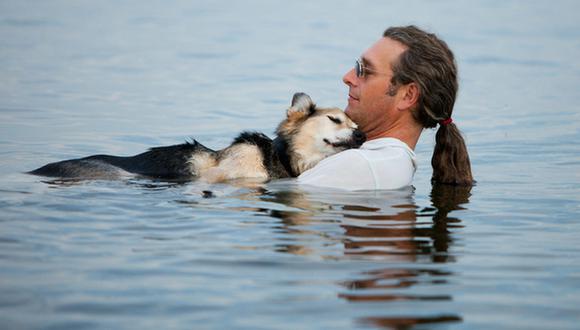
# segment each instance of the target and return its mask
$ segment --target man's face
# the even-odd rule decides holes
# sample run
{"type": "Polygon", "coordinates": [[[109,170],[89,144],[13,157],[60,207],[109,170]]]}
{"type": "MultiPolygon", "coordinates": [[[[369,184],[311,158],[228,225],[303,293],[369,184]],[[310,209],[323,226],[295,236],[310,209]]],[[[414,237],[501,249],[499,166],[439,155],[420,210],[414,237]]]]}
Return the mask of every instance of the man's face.
{"type": "Polygon", "coordinates": [[[398,95],[392,96],[388,95],[391,85],[390,81],[393,75],[391,64],[396,62],[399,56],[406,50],[406,46],[399,42],[391,39],[383,37],[364,52],[361,58],[363,65],[366,68],[364,77],[357,77],[354,69],[352,69],[345,74],[342,81],[349,87],[349,92],[348,105],[345,111],[352,120],[359,125],[359,128],[366,133],[369,140],[377,137],[389,128],[389,123],[396,114],[396,103],[398,95]]]}

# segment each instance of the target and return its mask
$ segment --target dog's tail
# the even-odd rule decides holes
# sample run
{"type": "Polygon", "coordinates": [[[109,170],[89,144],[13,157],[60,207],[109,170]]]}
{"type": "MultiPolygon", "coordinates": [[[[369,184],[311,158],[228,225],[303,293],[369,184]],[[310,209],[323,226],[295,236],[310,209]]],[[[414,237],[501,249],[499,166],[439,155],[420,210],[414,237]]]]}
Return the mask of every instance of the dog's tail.
{"type": "Polygon", "coordinates": [[[65,178],[103,178],[116,177],[123,174],[123,170],[106,160],[109,158],[116,158],[112,156],[98,155],[80,159],[67,160],[48,164],[32,171],[26,173],[41,176],[65,178]]]}

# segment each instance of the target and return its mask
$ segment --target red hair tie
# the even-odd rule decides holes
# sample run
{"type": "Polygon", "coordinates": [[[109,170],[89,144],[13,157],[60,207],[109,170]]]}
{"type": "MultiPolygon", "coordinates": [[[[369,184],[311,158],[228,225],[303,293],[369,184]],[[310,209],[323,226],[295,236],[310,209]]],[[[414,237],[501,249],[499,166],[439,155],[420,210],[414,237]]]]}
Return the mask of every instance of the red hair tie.
{"type": "Polygon", "coordinates": [[[453,121],[451,117],[447,118],[449,119],[442,120],[440,121],[440,125],[446,126],[447,125],[451,124],[453,121]]]}

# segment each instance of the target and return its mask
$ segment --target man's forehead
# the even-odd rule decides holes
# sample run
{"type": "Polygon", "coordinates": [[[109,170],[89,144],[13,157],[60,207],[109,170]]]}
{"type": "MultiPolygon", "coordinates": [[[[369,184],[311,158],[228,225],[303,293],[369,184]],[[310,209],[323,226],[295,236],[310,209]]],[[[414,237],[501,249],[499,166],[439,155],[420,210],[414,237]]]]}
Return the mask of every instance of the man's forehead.
{"type": "Polygon", "coordinates": [[[363,63],[366,67],[373,68],[389,66],[396,61],[399,57],[408,47],[401,43],[395,40],[386,37],[382,37],[369,48],[365,51],[361,57],[363,63]]]}

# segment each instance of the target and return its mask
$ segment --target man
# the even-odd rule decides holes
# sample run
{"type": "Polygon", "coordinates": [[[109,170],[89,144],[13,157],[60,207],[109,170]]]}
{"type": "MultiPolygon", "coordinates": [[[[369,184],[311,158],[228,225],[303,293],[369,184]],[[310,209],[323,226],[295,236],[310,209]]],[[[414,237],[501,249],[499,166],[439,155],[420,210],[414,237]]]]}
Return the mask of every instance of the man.
{"type": "Polygon", "coordinates": [[[414,150],[423,128],[431,128],[439,124],[432,161],[434,182],[461,185],[473,185],[470,163],[464,141],[451,117],[458,87],[456,66],[453,54],[446,44],[434,35],[413,26],[388,28],[384,33],[383,37],[366,50],[350,71],[345,74],[343,81],[349,88],[348,106],[345,111],[367,135],[367,141],[358,149],[347,150],[323,160],[315,167],[299,176],[298,181],[305,184],[350,190],[395,189],[411,185],[416,168],[416,159],[414,150]]]}

